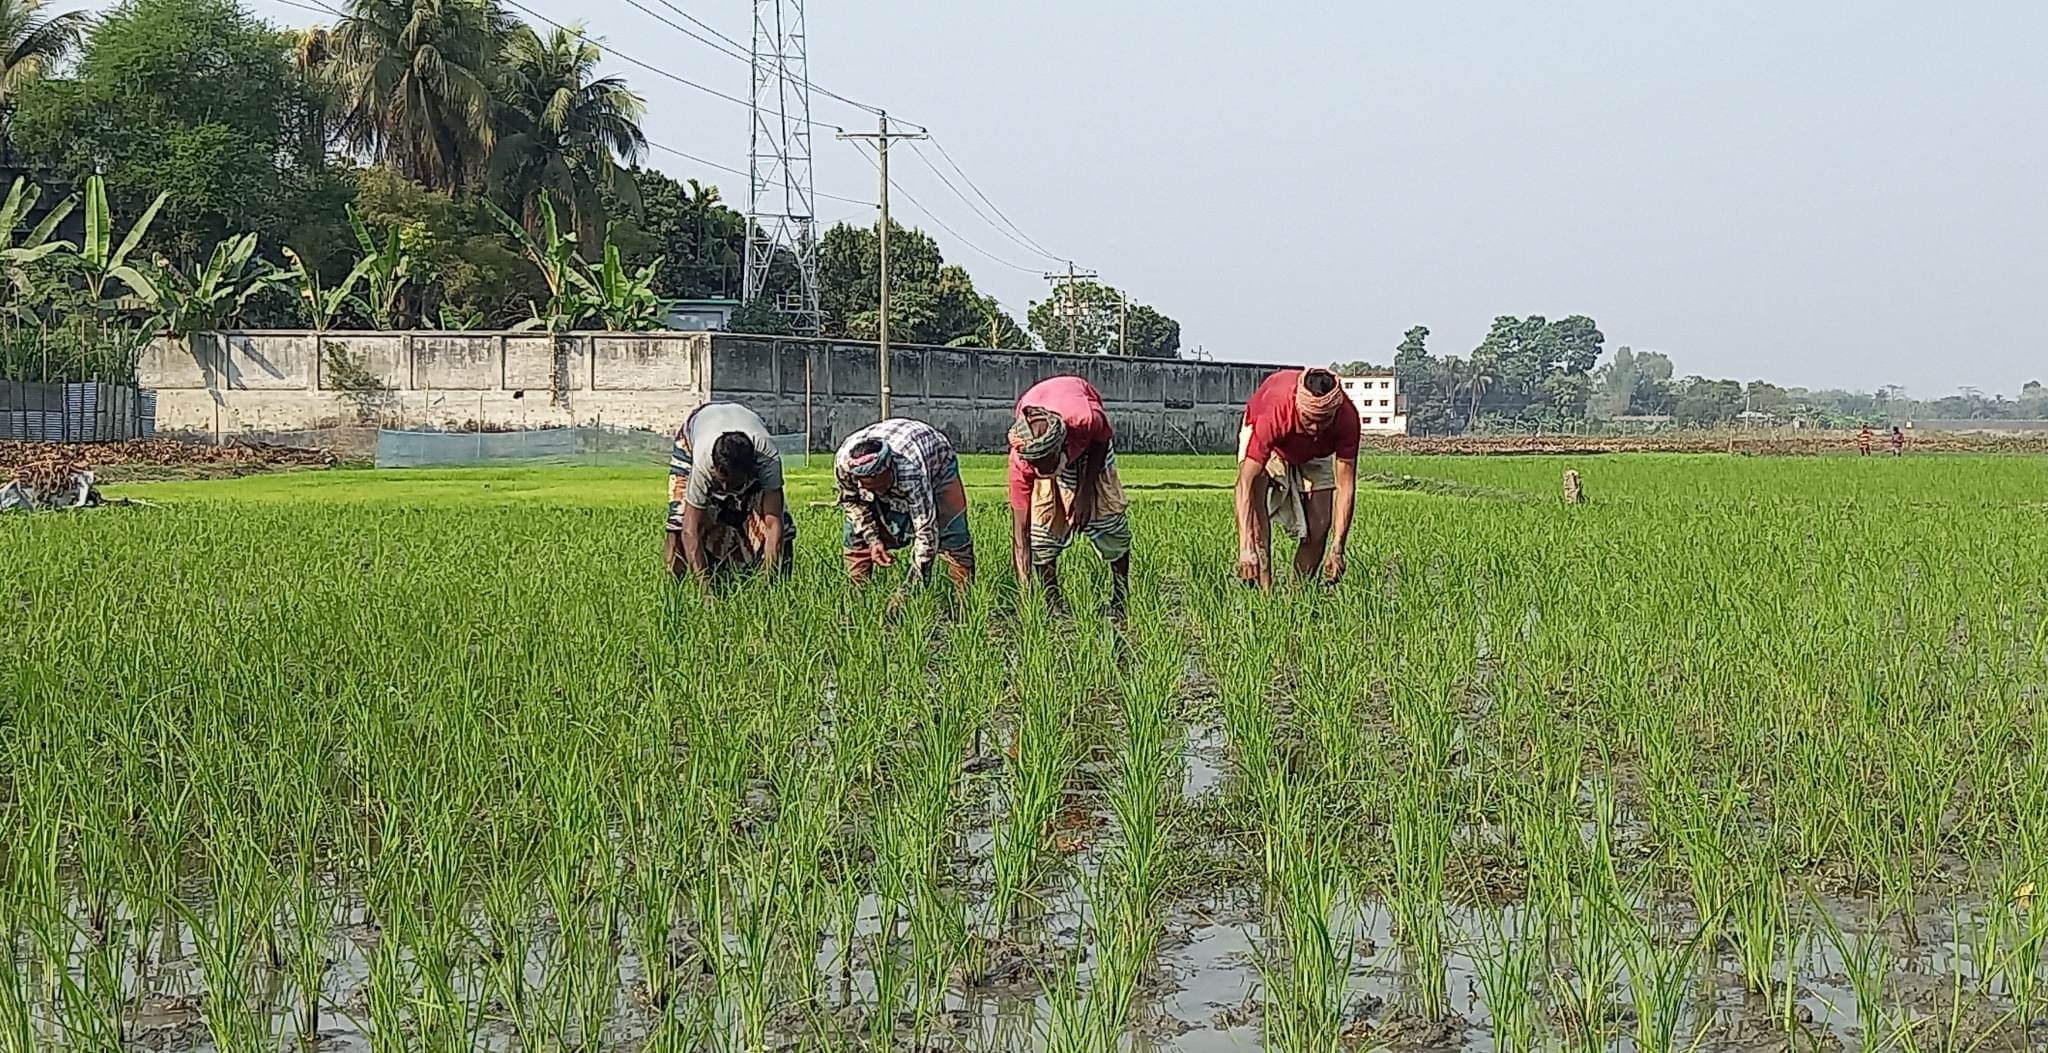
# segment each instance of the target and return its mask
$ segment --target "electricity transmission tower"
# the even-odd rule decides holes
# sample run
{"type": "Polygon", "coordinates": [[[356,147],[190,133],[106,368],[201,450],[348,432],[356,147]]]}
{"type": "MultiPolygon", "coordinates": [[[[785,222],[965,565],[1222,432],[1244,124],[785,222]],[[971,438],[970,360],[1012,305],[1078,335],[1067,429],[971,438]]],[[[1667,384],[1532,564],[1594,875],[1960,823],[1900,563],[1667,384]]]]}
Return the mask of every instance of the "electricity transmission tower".
{"type": "Polygon", "coordinates": [[[750,108],[751,116],[750,169],[743,297],[750,304],[766,294],[769,274],[780,256],[794,266],[797,287],[787,290],[772,306],[788,315],[794,332],[815,336],[820,330],[821,317],[818,287],[816,221],[814,204],[811,121],[804,0],[753,0],[750,108]]]}

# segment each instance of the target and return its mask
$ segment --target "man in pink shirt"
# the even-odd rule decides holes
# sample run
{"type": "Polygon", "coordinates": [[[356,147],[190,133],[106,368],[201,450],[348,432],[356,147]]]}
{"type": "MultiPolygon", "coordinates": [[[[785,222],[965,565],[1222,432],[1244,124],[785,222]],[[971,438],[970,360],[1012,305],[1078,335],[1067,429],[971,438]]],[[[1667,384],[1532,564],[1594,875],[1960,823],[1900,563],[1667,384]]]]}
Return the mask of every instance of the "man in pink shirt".
{"type": "Polygon", "coordinates": [[[1053,603],[1061,600],[1055,568],[1058,557],[1076,533],[1085,534],[1113,571],[1112,610],[1122,612],[1127,598],[1131,540],[1126,498],[1117,473],[1112,446],[1113,433],[1096,388],[1078,376],[1055,376],[1037,383],[1020,397],[1010,435],[1009,488],[1013,517],[1013,559],[1021,589],[1035,576],[1043,582],[1053,603]]]}
{"type": "Polygon", "coordinates": [[[1325,582],[1334,583],[1344,575],[1346,547],[1355,505],[1357,460],[1361,430],[1360,416],[1341,391],[1336,375],[1324,369],[1292,369],[1273,372],[1249,398],[1240,435],[1240,463],[1235,500],[1240,546],[1238,565],[1239,576],[1268,590],[1272,584],[1272,526],[1275,520],[1299,542],[1294,559],[1295,578],[1306,581],[1320,565],[1325,582]]]}

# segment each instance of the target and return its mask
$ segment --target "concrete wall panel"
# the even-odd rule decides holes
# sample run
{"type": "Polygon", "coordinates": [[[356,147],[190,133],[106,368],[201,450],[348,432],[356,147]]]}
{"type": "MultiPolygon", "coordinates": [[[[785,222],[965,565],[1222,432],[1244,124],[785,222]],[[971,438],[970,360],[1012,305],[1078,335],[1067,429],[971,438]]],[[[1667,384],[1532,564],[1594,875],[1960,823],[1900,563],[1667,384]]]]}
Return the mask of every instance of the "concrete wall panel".
{"type": "Polygon", "coordinates": [[[217,370],[213,341],[209,336],[201,335],[190,339],[158,337],[142,350],[138,364],[138,375],[155,377],[154,387],[165,390],[202,390],[214,384],[217,370]]]}
{"type": "MultiPolygon", "coordinates": [[[[230,387],[242,390],[303,390],[311,387],[318,360],[316,342],[310,335],[234,334],[225,339],[225,365],[230,387]]],[[[392,383],[404,383],[402,346],[387,348],[383,343],[371,342],[362,353],[367,368],[380,377],[389,377],[392,383]]]]}
{"type": "Polygon", "coordinates": [[[602,335],[592,338],[591,344],[595,359],[595,388],[599,390],[671,390],[697,387],[699,346],[707,346],[702,335],[682,336],[637,334],[632,335],[602,335]]]}
{"type": "Polygon", "coordinates": [[[771,337],[721,336],[718,340],[718,358],[713,364],[718,374],[712,382],[724,390],[769,393],[777,391],[774,360],[777,344],[771,337]]]}
{"type": "MultiPolygon", "coordinates": [[[[827,351],[831,383],[830,390],[835,397],[865,397],[871,401],[879,395],[879,374],[876,350],[872,345],[864,348],[856,345],[832,344],[827,351]]],[[[714,337],[713,382],[714,388],[723,387],[718,373],[719,363],[717,338],[714,337]]]]}
{"type": "Polygon", "coordinates": [[[425,389],[450,390],[480,390],[497,388],[502,375],[498,362],[498,338],[491,334],[418,334],[413,337],[412,353],[413,386],[425,389]]]}
{"type": "Polygon", "coordinates": [[[925,376],[926,392],[929,397],[970,400],[976,397],[977,356],[971,352],[945,349],[932,349],[925,356],[925,376]]]}
{"type": "Polygon", "coordinates": [[[505,336],[504,387],[510,390],[523,390],[546,397],[551,388],[551,377],[559,353],[564,391],[586,390],[589,386],[590,364],[586,340],[582,335],[557,337],[542,333],[519,333],[505,336]]]}

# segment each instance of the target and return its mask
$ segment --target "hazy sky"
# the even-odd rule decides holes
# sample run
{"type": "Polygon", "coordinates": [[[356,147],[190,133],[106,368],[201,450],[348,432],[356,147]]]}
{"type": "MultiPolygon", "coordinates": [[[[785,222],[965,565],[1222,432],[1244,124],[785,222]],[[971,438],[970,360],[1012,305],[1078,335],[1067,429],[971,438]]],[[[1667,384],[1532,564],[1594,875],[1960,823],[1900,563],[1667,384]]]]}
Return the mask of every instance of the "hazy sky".
{"type": "MultiPolygon", "coordinates": [[[[1182,321],[1184,341],[1220,358],[1269,361],[1387,360],[1406,326],[1427,324],[1436,352],[1466,354],[1496,314],[1594,315],[1609,342],[1671,353],[1680,372],[1865,389],[1891,382],[1932,398],[1965,384],[2014,394],[2025,379],[2048,378],[2048,339],[2034,317],[2048,297],[2048,2],[1993,0],[1947,5],[1870,0],[1638,2],[1246,3],[1241,0],[810,0],[813,81],[930,127],[968,174],[1030,237],[1182,321]]],[[[1019,315],[1058,265],[986,225],[906,149],[891,157],[898,183],[960,235],[945,234],[899,193],[898,218],[934,231],[944,251],[1019,315]]],[[[747,69],[616,0],[521,0],[556,20],[578,19],[625,52],[744,98],[747,69]]],[[[749,127],[744,109],[615,62],[648,101],[652,139],[743,169],[749,127]]],[[[815,144],[818,189],[872,202],[876,175],[856,149],[821,132],[815,144]]],[[[742,42],[751,17],[746,0],[672,0],[742,42]]],[[[745,180],[657,153],[658,168],[713,181],[742,204],[745,180]]],[[[818,118],[868,128],[872,117],[819,97],[818,118]]],[[[820,201],[821,220],[872,220],[858,205],[820,201]]],[[[252,0],[265,16],[301,24],[312,16],[266,0],[252,0]]]]}

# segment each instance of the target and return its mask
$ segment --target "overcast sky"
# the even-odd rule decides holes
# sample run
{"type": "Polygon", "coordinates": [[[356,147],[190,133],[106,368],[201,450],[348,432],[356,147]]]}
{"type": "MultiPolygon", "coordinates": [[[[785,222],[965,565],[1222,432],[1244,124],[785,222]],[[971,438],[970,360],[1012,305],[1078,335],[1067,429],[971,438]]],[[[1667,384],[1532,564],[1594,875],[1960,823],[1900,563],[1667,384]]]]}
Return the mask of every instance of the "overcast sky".
{"type": "MultiPolygon", "coordinates": [[[[2013,394],[2026,379],[2048,379],[2048,339],[2035,319],[2048,294],[2048,4],[2040,0],[1697,0],[1687,5],[1616,0],[1461,0],[1447,4],[1185,0],[809,0],[813,81],[929,127],[976,183],[1030,238],[1182,321],[1184,341],[1220,358],[1267,361],[1387,360],[1406,326],[1428,325],[1436,352],[1467,354],[1496,314],[1593,315],[1613,345],[1667,351],[1683,373],[1864,389],[1895,382],[1926,398],[1966,385],[2013,394]]],[[[907,149],[891,157],[898,183],[958,234],[945,233],[899,193],[891,206],[1016,312],[1047,293],[1042,273],[1060,266],[984,223],[907,149]]],[[[579,18],[623,52],[744,98],[747,69],[616,0],[521,0],[556,20],[579,18]]],[[[744,109],[615,61],[650,104],[645,128],[655,141],[744,169],[749,124],[744,109]]],[[[821,133],[815,144],[818,189],[872,202],[876,174],[854,147],[821,133]]],[[[671,0],[737,39],[748,39],[748,0],[671,0]]],[[[653,161],[674,176],[709,179],[743,205],[745,180],[658,153],[653,161]]],[[[869,129],[871,116],[819,97],[818,118],[869,129]]],[[[251,0],[266,17],[298,24],[312,16],[269,0],[251,0]]],[[[820,219],[873,220],[857,205],[824,200],[820,219]]]]}

